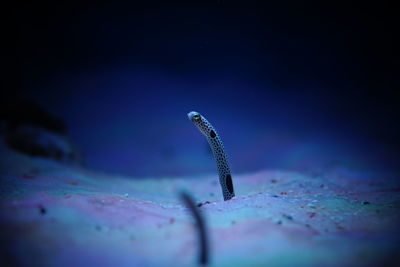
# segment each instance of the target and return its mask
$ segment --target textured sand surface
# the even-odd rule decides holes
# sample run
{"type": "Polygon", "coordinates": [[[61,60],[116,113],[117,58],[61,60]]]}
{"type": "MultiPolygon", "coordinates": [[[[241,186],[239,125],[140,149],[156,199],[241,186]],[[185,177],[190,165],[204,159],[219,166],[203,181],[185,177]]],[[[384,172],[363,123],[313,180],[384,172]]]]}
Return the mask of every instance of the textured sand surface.
{"type": "Polygon", "coordinates": [[[167,177],[160,179],[135,179],[119,176],[110,176],[75,167],[66,166],[50,160],[26,156],[10,150],[1,143],[0,176],[0,192],[1,259],[2,263],[32,266],[189,266],[197,265],[198,245],[195,222],[181,202],[178,195],[181,190],[191,193],[198,203],[205,203],[199,209],[206,219],[210,243],[211,266],[382,266],[387,263],[395,265],[398,258],[400,191],[397,175],[381,173],[365,173],[361,171],[336,168],[320,173],[299,173],[283,171],[266,171],[232,176],[237,197],[229,201],[223,202],[217,175],[181,178],[167,177]]]}

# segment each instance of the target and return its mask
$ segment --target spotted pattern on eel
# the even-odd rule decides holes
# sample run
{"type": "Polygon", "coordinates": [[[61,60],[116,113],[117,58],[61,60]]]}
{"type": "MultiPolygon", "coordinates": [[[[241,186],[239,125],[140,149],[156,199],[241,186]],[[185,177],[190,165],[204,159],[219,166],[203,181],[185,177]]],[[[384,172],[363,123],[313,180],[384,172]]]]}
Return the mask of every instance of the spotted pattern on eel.
{"type": "Polygon", "coordinates": [[[193,111],[188,113],[188,117],[198,128],[203,135],[205,135],[212,150],[214,157],[216,161],[217,167],[219,174],[219,179],[222,190],[223,196],[225,201],[230,199],[235,196],[232,180],[231,172],[228,163],[227,157],[224,151],[224,147],[220,138],[213,126],[201,115],[197,112],[193,111]]]}

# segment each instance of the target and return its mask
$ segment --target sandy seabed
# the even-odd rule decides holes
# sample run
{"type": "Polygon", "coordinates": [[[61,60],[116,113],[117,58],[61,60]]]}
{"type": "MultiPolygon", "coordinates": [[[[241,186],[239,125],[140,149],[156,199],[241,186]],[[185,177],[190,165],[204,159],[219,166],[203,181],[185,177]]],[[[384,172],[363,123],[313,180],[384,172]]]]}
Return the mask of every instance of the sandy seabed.
{"type": "Polygon", "coordinates": [[[335,168],[319,173],[305,173],[271,170],[232,176],[237,196],[229,201],[223,201],[217,175],[174,178],[135,179],[128,177],[107,175],[82,168],[64,165],[48,159],[31,157],[12,151],[1,143],[0,152],[0,216],[1,266],[196,266],[198,262],[199,243],[195,221],[179,198],[179,193],[183,190],[190,193],[197,202],[206,222],[210,245],[210,266],[396,266],[399,262],[400,183],[394,173],[374,173],[342,168],[335,168]]]}

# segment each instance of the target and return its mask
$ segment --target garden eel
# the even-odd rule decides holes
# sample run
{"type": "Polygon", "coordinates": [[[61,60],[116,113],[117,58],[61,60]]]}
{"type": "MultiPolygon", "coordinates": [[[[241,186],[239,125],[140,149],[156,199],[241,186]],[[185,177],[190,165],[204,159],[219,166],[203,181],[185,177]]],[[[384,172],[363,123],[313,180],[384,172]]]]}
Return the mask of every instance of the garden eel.
{"type": "Polygon", "coordinates": [[[222,142],[219,136],[213,126],[201,115],[197,112],[193,111],[188,113],[189,119],[196,125],[203,135],[205,135],[212,150],[217,166],[219,174],[219,179],[222,190],[223,196],[225,201],[230,199],[235,196],[232,180],[230,169],[228,163],[226,154],[225,154],[222,142]]]}
{"type": "Polygon", "coordinates": [[[208,263],[209,259],[209,246],[207,234],[206,229],[206,224],[202,214],[199,211],[192,197],[188,194],[184,192],[181,192],[180,196],[182,200],[190,211],[195,220],[198,227],[198,233],[200,245],[199,262],[200,264],[204,264],[205,265],[208,263]]]}

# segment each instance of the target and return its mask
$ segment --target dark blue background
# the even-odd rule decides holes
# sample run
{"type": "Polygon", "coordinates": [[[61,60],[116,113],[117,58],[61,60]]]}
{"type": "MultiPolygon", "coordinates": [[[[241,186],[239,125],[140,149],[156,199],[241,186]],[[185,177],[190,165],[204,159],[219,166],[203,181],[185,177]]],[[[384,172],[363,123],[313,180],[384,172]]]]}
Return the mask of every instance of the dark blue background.
{"type": "Polygon", "coordinates": [[[399,128],[399,104],[396,66],[398,47],[395,43],[395,8],[386,3],[371,5],[353,2],[325,4],[304,4],[297,1],[273,3],[245,1],[210,1],[172,3],[152,1],[147,5],[140,3],[124,5],[114,3],[104,4],[21,4],[12,11],[9,29],[16,42],[10,55],[4,81],[5,99],[23,95],[39,103],[47,110],[65,120],[71,137],[84,152],[87,166],[99,170],[136,176],[160,176],[196,174],[215,171],[215,167],[205,139],[185,116],[191,109],[200,112],[216,127],[224,142],[234,172],[246,172],[264,169],[321,170],[338,166],[389,170],[398,168],[399,128]]]}

